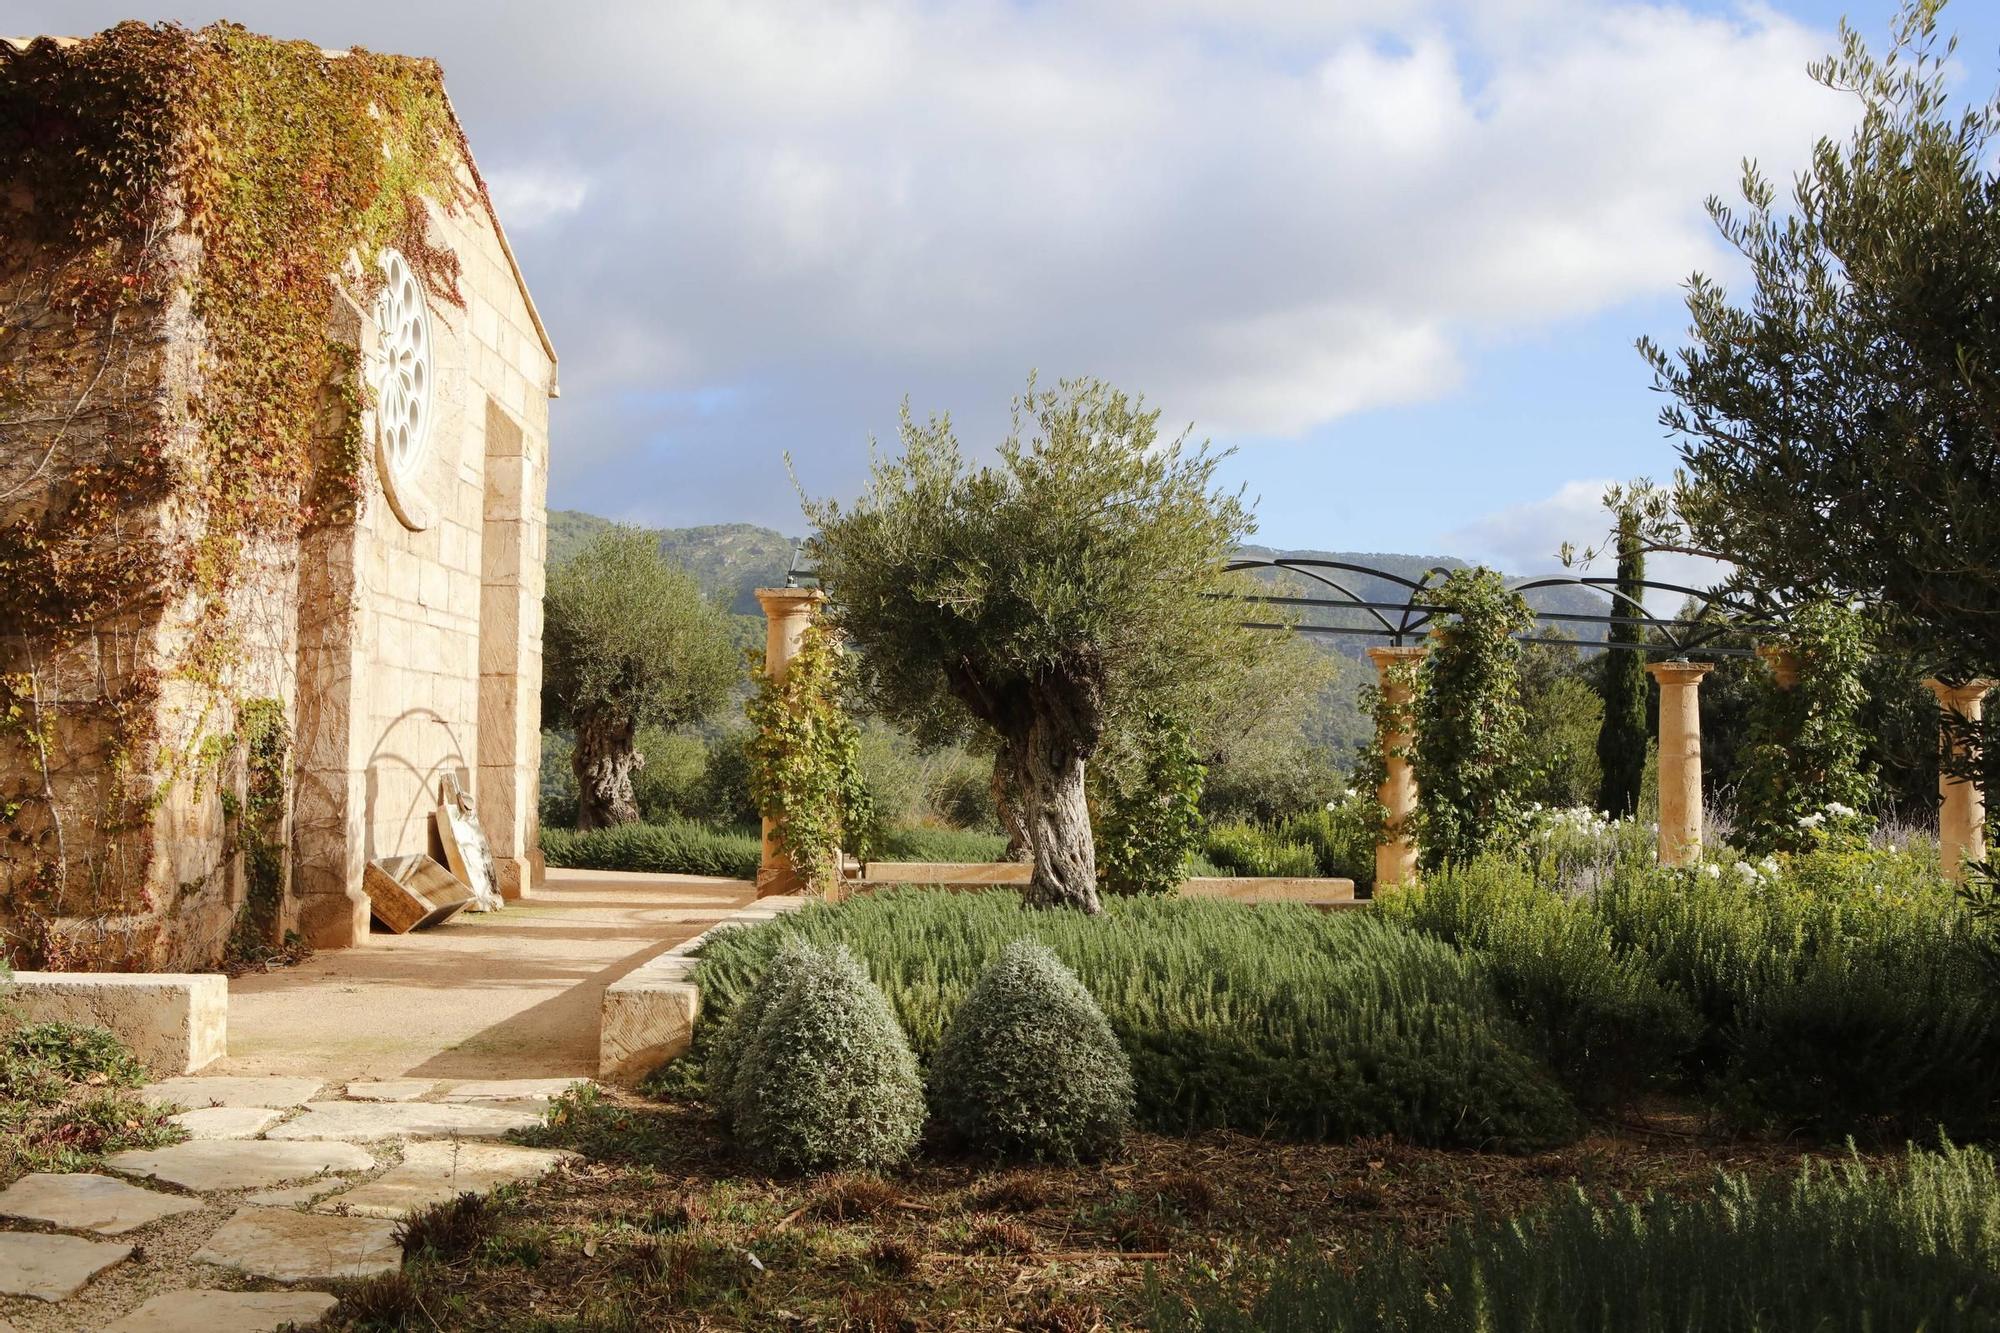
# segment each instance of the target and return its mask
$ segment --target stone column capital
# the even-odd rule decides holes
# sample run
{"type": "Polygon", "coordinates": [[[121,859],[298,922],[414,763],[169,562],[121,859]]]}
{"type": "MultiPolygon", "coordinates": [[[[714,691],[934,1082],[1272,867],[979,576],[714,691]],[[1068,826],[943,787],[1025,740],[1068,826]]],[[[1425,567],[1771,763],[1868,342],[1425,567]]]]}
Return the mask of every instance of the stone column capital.
{"type": "Polygon", "coordinates": [[[825,600],[825,595],[819,588],[760,588],[755,590],[755,595],[767,616],[772,619],[783,619],[809,613],[825,600]]]}
{"type": "Polygon", "coordinates": [[[1968,706],[1981,704],[1986,694],[1995,687],[1996,682],[1990,679],[1980,678],[1953,685],[1932,676],[1923,682],[1935,695],[1940,705],[1961,713],[1967,713],[1968,706]]]}
{"type": "Polygon", "coordinates": [[[1366,648],[1367,655],[1380,671],[1385,672],[1398,663],[1419,661],[1429,652],[1425,645],[1377,645],[1366,648]]]}
{"type": "Polygon", "coordinates": [[[1756,644],[1755,652],[1770,668],[1778,687],[1783,690],[1790,690],[1797,685],[1799,678],[1799,662],[1796,650],[1788,644],[1756,644]]]}
{"type": "Polygon", "coordinates": [[[1698,686],[1703,677],[1714,670],[1714,664],[1681,660],[1648,663],[1645,669],[1662,687],[1670,685],[1683,686],[1698,686]]]}

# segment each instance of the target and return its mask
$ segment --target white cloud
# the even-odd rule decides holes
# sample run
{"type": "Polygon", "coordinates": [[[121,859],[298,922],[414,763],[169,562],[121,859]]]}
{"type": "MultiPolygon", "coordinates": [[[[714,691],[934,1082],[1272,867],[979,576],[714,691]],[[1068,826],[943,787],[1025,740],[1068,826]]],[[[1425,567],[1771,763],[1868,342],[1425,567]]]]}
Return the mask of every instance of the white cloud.
{"type": "MultiPolygon", "coordinates": [[[[1731,189],[1746,154],[1783,180],[1818,137],[1852,122],[1852,105],[1804,75],[1832,38],[1750,0],[1732,14],[1699,14],[1668,0],[957,0],[676,0],[594,0],[554,16],[540,0],[355,0],[335,8],[293,0],[239,0],[241,18],[263,30],[439,57],[494,189],[563,362],[565,458],[628,459],[598,491],[629,498],[636,473],[668,497],[701,491],[711,516],[789,509],[776,451],[825,459],[827,485],[850,486],[865,465],[865,434],[908,392],[919,410],[954,409],[976,439],[1025,374],[1109,374],[1205,433],[1294,437],[1358,411],[1438,397],[1461,383],[1466,350],[1674,288],[1695,266],[1728,268],[1699,201],[1731,189]],[[623,403],[720,385],[754,387],[735,415],[668,421],[623,403]],[[668,448],[675,470],[644,472],[668,448]]],[[[26,0],[27,20],[72,29],[122,18],[130,0],[26,0]]]]}
{"type": "MultiPolygon", "coordinates": [[[[1610,517],[1602,502],[1611,479],[1571,480],[1546,498],[1503,508],[1447,534],[1453,550],[1464,557],[1514,573],[1536,574],[1564,572],[1557,553],[1566,541],[1580,553],[1591,548],[1603,553],[1609,533],[1610,517]]],[[[1674,554],[1654,554],[1647,557],[1647,580],[1696,590],[1709,588],[1726,576],[1731,566],[1706,558],[1674,554]]],[[[1648,595],[1648,608],[1656,615],[1672,614],[1680,608],[1686,594],[1663,590],[1648,595]]],[[[1568,571],[1593,577],[1609,577],[1615,573],[1615,559],[1602,553],[1588,568],[1568,571]]]]}
{"type": "Polygon", "coordinates": [[[1465,337],[1504,335],[1673,287],[1694,267],[1722,261],[1698,201],[1730,183],[1745,152],[1786,166],[1850,111],[1802,72],[1827,37],[1762,9],[1729,19],[1644,3],[1517,5],[1514,24],[1487,29],[1452,5],[1314,7],[1265,3],[1233,30],[1217,5],[1190,0],[1148,22],[1123,3],[1051,6],[886,0],[835,7],[698,1],[670,6],[597,5],[568,21],[538,60],[451,61],[455,83],[506,77],[524,109],[545,98],[584,116],[563,146],[591,171],[590,197],[524,190],[521,204],[547,217],[551,201],[578,203],[594,244],[563,256],[563,290],[546,298],[573,392],[611,384],[597,370],[627,363],[598,332],[648,320],[697,356],[679,362],[675,386],[789,377],[880,376],[892,398],[942,375],[975,376],[1000,393],[1028,368],[1115,374],[1206,429],[1293,437],[1354,411],[1441,395],[1456,385],[1465,337]]]}
{"type": "Polygon", "coordinates": [[[530,231],[581,210],[588,193],[588,181],[581,176],[558,168],[530,166],[485,171],[484,176],[495,206],[509,230],[515,232],[530,231]]]}

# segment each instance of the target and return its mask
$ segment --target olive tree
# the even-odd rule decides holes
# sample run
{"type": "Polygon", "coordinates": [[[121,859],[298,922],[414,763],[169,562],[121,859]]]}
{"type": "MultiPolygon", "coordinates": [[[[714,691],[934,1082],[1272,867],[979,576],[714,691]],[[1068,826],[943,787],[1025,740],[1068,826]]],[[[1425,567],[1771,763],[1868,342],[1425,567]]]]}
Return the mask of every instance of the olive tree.
{"type": "Polygon", "coordinates": [[[830,598],[828,616],[858,650],[860,684],[872,707],[924,735],[977,725],[992,735],[1006,789],[1016,793],[1034,865],[1026,896],[1033,904],[1098,910],[1097,878],[1086,792],[1086,767],[1111,726],[1151,708],[1196,713],[1255,659],[1260,647],[1233,604],[1214,597],[1230,555],[1254,525],[1243,499],[1216,488],[1217,454],[1182,437],[1162,442],[1155,412],[1100,381],[1069,381],[1043,391],[1033,381],[1014,407],[1013,427],[988,465],[967,460],[947,417],[919,421],[903,409],[900,456],[877,458],[867,491],[853,506],[808,501],[809,551],[830,598]]]}
{"type": "Polygon", "coordinates": [[[693,576],[663,557],[653,535],[622,526],[596,534],[572,558],[550,570],[545,600],[543,708],[546,721],[575,731],[571,762],[578,784],[577,827],[588,830],[638,820],[632,777],[643,761],[635,745],[641,726],[673,727],[705,717],[723,701],[740,672],[729,616],[705,599],[693,576]]]}
{"type": "Polygon", "coordinates": [[[1689,288],[1690,344],[1675,355],[1642,340],[1659,388],[1673,398],[1662,420],[1681,436],[1686,475],[1677,498],[1691,547],[1732,561],[1745,581],[1794,603],[1816,595],[1861,600],[1947,672],[1992,676],[2000,665],[2000,301],[2000,176],[1992,167],[2000,98],[1953,110],[1945,89],[1954,45],[1937,36],[1938,0],[1907,0],[1896,26],[1894,57],[1878,60],[1845,24],[1841,52],[1811,68],[1815,79],[1858,99],[1861,121],[1846,141],[1821,140],[1794,186],[1788,212],[1754,164],[1744,171],[1742,210],[1710,202],[1720,233],[1745,257],[1752,284],[1747,302],[1734,304],[1719,283],[1696,274],[1689,288]]]}

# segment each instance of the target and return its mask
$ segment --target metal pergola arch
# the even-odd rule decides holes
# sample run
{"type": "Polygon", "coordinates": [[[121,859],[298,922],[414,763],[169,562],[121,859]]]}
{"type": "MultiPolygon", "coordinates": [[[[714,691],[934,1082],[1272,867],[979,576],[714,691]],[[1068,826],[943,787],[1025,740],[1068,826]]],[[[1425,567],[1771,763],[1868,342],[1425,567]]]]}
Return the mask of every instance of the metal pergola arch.
{"type": "MultiPolygon", "coordinates": [[[[1509,589],[1522,595],[1549,588],[1572,587],[1589,589],[1608,599],[1605,614],[1534,610],[1537,625],[1635,626],[1659,632],[1662,642],[1621,643],[1608,640],[1583,641],[1579,646],[1638,651],[1680,657],[1696,652],[1714,656],[1753,657],[1756,650],[1718,641],[1747,632],[1781,633],[1784,623],[1782,607],[1730,592],[1642,579],[1639,600],[1625,594],[1615,577],[1564,575],[1529,577],[1508,581],[1509,589]],[[1700,604],[1693,617],[1660,618],[1647,612],[1642,597],[1650,592],[1669,592],[1696,599],[1700,604]]],[[[1308,613],[1363,613],[1373,624],[1338,625],[1245,619],[1244,627],[1316,635],[1346,635],[1382,638],[1397,646],[1422,637],[1444,607],[1424,600],[1424,593],[1452,570],[1435,565],[1415,579],[1380,568],[1330,558],[1282,557],[1238,558],[1224,568],[1229,573],[1271,570],[1295,574],[1318,584],[1338,596],[1298,596],[1246,593],[1214,593],[1250,605],[1285,606],[1308,613]],[[1402,601],[1365,598],[1335,575],[1348,575],[1387,582],[1407,591],[1402,601]]],[[[1516,636],[1523,643],[1571,645],[1579,642],[1532,631],[1516,636]]]]}

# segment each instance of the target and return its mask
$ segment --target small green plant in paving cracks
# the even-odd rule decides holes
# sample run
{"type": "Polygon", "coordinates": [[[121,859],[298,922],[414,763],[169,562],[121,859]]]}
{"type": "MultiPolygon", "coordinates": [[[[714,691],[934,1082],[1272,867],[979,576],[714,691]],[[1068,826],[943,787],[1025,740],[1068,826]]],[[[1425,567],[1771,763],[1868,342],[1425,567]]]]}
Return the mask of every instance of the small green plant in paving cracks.
{"type": "Polygon", "coordinates": [[[146,1081],[146,1071],[117,1038],[103,1028],[56,1022],[22,1024],[0,1035],[0,1186],[29,1171],[76,1171],[90,1169],[107,1153],[174,1143],[185,1134],[167,1118],[177,1108],[141,1102],[131,1092],[146,1081]]]}

